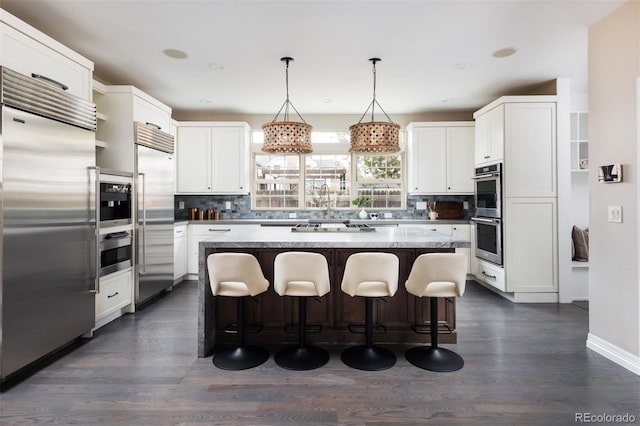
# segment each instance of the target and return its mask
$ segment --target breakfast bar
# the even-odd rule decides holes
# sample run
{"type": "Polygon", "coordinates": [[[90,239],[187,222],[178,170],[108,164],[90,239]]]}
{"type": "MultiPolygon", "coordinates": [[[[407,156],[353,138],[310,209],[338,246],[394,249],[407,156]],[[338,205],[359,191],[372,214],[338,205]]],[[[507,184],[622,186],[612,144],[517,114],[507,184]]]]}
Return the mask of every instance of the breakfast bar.
{"type": "MultiPolygon", "coordinates": [[[[410,327],[414,324],[429,324],[429,304],[427,298],[418,298],[408,294],[403,287],[415,258],[423,253],[452,252],[457,248],[470,247],[469,241],[431,231],[424,226],[390,226],[376,227],[370,232],[342,232],[338,229],[318,228],[317,232],[293,232],[289,226],[237,226],[222,230],[207,240],[200,242],[199,273],[198,357],[210,356],[215,344],[232,342],[235,337],[225,332],[225,327],[236,320],[236,302],[227,297],[214,297],[210,290],[206,259],[210,254],[218,252],[244,252],[256,256],[268,281],[273,284],[273,262],[277,254],[286,251],[307,251],[321,253],[327,258],[330,270],[331,290],[329,294],[308,304],[308,323],[318,325],[319,332],[307,335],[310,341],[328,344],[350,344],[361,341],[363,336],[349,332],[349,324],[362,323],[364,308],[363,298],[353,298],[343,293],[340,288],[345,261],[351,254],[361,252],[387,252],[396,254],[400,260],[398,292],[391,298],[375,300],[374,320],[386,327],[386,333],[375,336],[377,342],[391,344],[424,343],[429,341],[429,334],[415,334],[410,327]]],[[[271,284],[269,289],[246,303],[245,314],[250,322],[260,324],[263,328],[259,333],[248,335],[248,341],[266,344],[287,344],[295,342],[297,334],[286,332],[284,327],[297,319],[297,305],[294,298],[277,296],[271,284]]],[[[456,343],[455,298],[441,298],[439,309],[438,327],[442,335],[440,343],[456,343]]]]}

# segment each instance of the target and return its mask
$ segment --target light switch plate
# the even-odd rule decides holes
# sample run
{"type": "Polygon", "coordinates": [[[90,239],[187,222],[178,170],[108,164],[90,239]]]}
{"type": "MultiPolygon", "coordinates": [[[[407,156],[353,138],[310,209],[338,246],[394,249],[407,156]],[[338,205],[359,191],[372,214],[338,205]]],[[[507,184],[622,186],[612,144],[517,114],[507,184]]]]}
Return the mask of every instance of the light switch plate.
{"type": "Polygon", "coordinates": [[[186,208],[185,207],[185,205],[184,201],[179,201],[179,207],[177,208],[182,209],[186,208]]]}
{"type": "Polygon", "coordinates": [[[290,219],[294,219],[297,218],[297,214],[295,213],[289,213],[289,217],[290,219]]]}
{"type": "Polygon", "coordinates": [[[226,210],[230,210],[231,208],[231,201],[225,201],[225,208],[226,210]]]}
{"type": "Polygon", "coordinates": [[[416,202],[416,210],[426,210],[427,208],[427,202],[416,202]]]}
{"type": "Polygon", "coordinates": [[[608,222],[615,223],[622,223],[622,206],[608,206],[608,222]]]}
{"type": "Polygon", "coordinates": [[[386,212],[384,214],[384,218],[387,219],[391,219],[393,217],[392,213],[386,212]]]}

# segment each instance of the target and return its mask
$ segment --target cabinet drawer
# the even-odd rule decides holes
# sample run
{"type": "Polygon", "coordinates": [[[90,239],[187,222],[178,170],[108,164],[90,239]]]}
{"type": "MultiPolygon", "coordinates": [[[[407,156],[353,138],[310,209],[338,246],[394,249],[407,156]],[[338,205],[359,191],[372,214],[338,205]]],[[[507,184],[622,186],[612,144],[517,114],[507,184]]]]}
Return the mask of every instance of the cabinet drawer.
{"type": "Polygon", "coordinates": [[[114,312],[115,311],[128,305],[132,302],[132,296],[133,272],[131,270],[119,273],[100,282],[100,293],[96,293],[96,319],[99,319],[114,312]]]}
{"type": "Polygon", "coordinates": [[[475,264],[475,269],[474,274],[476,278],[502,291],[506,291],[506,287],[504,269],[496,265],[484,261],[480,259],[476,259],[475,264]]]}
{"type": "Polygon", "coordinates": [[[53,49],[39,42],[19,31],[5,24],[0,23],[1,35],[1,64],[15,71],[27,76],[34,74],[41,75],[68,86],[67,92],[89,101],[92,101],[92,70],[76,62],[53,49]]]}

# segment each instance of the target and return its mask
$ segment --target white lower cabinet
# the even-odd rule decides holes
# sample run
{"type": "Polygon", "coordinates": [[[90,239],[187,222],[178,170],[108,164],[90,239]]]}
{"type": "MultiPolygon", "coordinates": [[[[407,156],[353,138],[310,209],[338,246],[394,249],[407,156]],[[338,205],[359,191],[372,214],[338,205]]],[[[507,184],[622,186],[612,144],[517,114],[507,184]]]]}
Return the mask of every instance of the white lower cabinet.
{"type": "MultiPolygon", "coordinates": [[[[472,242],[472,238],[471,225],[467,224],[438,224],[416,225],[407,224],[407,225],[402,224],[398,226],[416,226],[423,227],[431,231],[437,232],[446,235],[457,237],[472,242]]],[[[467,273],[471,275],[472,271],[471,267],[472,261],[472,252],[471,248],[456,248],[454,252],[465,254],[467,257],[467,273]]]]}
{"type": "Polygon", "coordinates": [[[178,282],[187,274],[187,225],[177,225],[174,229],[174,282],[178,282]]]}
{"type": "Polygon", "coordinates": [[[249,226],[259,230],[260,225],[246,224],[188,224],[187,254],[187,279],[198,279],[199,269],[199,243],[222,235],[227,235],[235,230],[244,229],[248,229],[249,226]]]}
{"type": "Polygon", "coordinates": [[[116,272],[103,279],[100,279],[100,291],[96,294],[95,303],[95,315],[96,323],[95,328],[98,328],[127,312],[134,312],[133,299],[133,283],[134,279],[133,268],[116,272]]]}

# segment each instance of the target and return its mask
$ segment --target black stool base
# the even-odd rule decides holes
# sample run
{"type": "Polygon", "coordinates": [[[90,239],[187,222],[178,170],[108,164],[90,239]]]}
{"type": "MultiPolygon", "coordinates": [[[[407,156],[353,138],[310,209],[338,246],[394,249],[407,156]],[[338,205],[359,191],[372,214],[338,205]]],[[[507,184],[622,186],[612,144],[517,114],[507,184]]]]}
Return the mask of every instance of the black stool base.
{"type": "Polygon", "coordinates": [[[301,371],[302,370],[312,370],[324,366],[329,360],[329,353],[325,350],[319,347],[311,345],[301,347],[298,345],[291,345],[280,350],[275,354],[274,359],[277,365],[285,369],[301,371]]]}
{"type": "Polygon", "coordinates": [[[214,353],[212,362],[218,368],[226,370],[242,370],[256,367],[267,361],[269,357],[269,353],[266,349],[256,346],[246,346],[242,347],[235,347],[227,349],[214,353]]]}
{"type": "Polygon", "coordinates": [[[406,351],[405,356],[408,361],[415,366],[427,370],[437,372],[450,372],[458,370],[462,368],[464,364],[464,361],[461,356],[450,350],[439,347],[434,348],[426,346],[419,346],[406,351]]]}
{"type": "Polygon", "coordinates": [[[343,350],[341,354],[341,359],[343,363],[352,368],[369,371],[377,371],[391,368],[396,362],[396,356],[390,350],[377,346],[358,345],[343,350]]]}

